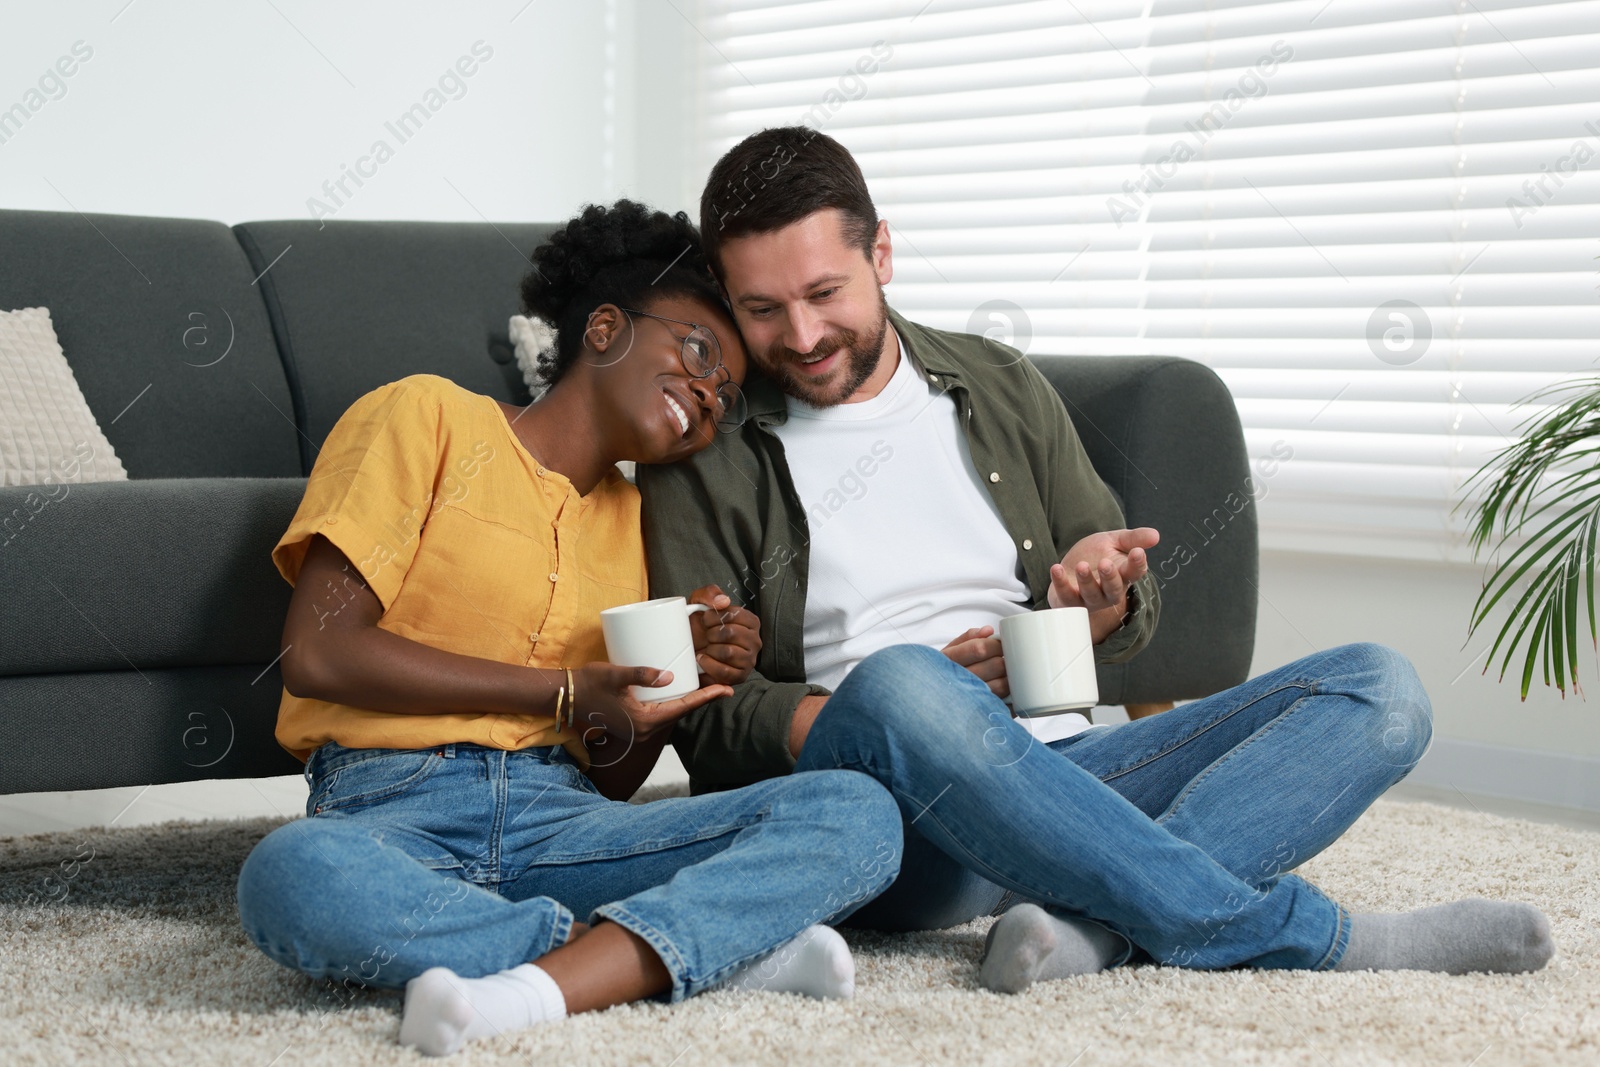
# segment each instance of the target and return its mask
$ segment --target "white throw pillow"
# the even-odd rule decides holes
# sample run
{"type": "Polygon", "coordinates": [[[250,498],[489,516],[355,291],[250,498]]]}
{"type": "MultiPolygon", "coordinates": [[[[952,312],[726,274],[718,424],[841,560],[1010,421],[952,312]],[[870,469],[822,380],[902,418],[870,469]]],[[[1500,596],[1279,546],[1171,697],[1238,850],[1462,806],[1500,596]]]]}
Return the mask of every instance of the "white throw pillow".
{"type": "Polygon", "coordinates": [[[127,480],[128,474],[96,422],[60,346],[47,308],[38,307],[0,313],[0,485],[29,485],[127,480]]]}

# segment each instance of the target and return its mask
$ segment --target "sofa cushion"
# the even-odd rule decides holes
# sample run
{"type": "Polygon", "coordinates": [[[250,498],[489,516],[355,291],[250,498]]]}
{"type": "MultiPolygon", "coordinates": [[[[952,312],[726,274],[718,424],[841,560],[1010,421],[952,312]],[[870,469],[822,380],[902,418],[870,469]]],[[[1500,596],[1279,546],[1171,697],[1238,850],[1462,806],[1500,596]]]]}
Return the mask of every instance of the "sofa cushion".
{"type": "Polygon", "coordinates": [[[54,332],[47,307],[0,311],[0,485],[34,485],[127,479],[127,473],[94,418],[54,332]]]}
{"type": "Polygon", "coordinates": [[[46,306],[89,405],[131,478],[299,475],[300,471],[292,406],[268,320],[248,262],[226,225],[209,221],[29,211],[0,211],[0,308],[46,306]]]}
{"type": "Polygon", "coordinates": [[[303,766],[276,743],[273,735],[282,682],[278,666],[265,663],[236,666],[107,671],[0,678],[0,727],[7,741],[0,749],[0,793],[92,789],[180,781],[285,775],[301,772],[303,766]]]}
{"type": "Polygon", "coordinates": [[[439,374],[469,389],[507,401],[526,402],[529,395],[516,367],[508,334],[508,317],[520,311],[519,282],[530,266],[527,256],[555,227],[550,224],[509,224],[331,221],[322,223],[307,220],[250,222],[235,227],[239,242],[263,276],[260,282],[307,437],[301,441],[303,472],[308,474],[316,452],[338,418],[360,396],[378,386],[417,373],[439,374]]]}
{"type": "Polygon", "coordinates": [[[3,568],[6,608],[0,612],[0,676],[79,671],[145,671],[166,667],[269,663],[277,658],[291,590],[271,563],[271,549],[290,521],[304,492],[304,478],[280,479],[156,479],[0,489],[0,564],[3,568]]]}

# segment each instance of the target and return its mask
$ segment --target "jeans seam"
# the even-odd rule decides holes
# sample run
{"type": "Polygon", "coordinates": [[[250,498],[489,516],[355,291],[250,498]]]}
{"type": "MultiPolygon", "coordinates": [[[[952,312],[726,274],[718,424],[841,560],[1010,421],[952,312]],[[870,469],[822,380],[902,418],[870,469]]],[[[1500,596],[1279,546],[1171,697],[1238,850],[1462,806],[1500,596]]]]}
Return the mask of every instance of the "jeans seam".
{"type": "Polygon", "coordinates": [[[1274,717],[1272,721],[1254,732],[1247,738],[1224,753],[1198,775],[1187,783],[1183,789],[1155,820],[1159,825],[1175,814],[1183,803],[1194,791],[1233,757],[1257,742],[1291,717],[1309,697],[1317,694],[1308,688],[1307,694],[1293,702],[1286,710],[1274,717]]]}
{"type": "Polygon", "coordinates": [[[1306,689],[1310,696],[1314,691],[1314,682],[1293,682],[1284,684],[1232,709],[1225,715],[1209,722],[1203,727],[1162,749],[1134,763],[1110,773],[1100,779],[1104,782],[1131,773],[1173,752],[1226,722],[1239,713],[1256,704],[1287,689],[1306,689]]]}
{"type": "MultiPolygon", "coordinates": [[[[1005,880],[1024,885],[1024,879],[1011,873],[1000,870],[971,853],[950,830],[934,815],[930,806],[924,813],[931,816],[934,823],[939,826],[950,839],[954,847],[966,858],[951,856],[968,869],[1009,891],[1009,887],[1004,885],[1005,880]]],[[[1066,910],[1066,906],[1044,901],[1051,906],[1066,910]]]]}
{"type": "Polygon", "coordinates": [[[404,778],[390,781],[362,792],[335,798],[334,793],[341,776],[348,775],[352,767],[371,761],[362,760],[320,771],[319,784],[327,794],[315,809],[314,813],[341,811],[351,808],[370,807],[409,793],[423,782],[432,777],[439,768],[442,758],[435,749],[408,750],[407,755],[424,753],[423,762],[414,772],[404,778]]]}
{"type": "Polygon", "coordinates": [[[1347,948],[1351,919],[1345,908],[1336,902],[1329,900],[1335,910],[1336,920],[1334,932],[1330,945],[1323,957],[1312,969],[1317,971],[1333,969],[1342,958],[1347,948]]]}
{"type": "Polygon", "coordinates": [[[557,914],[548,945],[541,957],[570,942],[572,928],[576,920],[572,912],[567,908],[557,902],[557,914]]]}
{"type": "Polygon", "coordinates": [[[705,829],[696,834],[636,843],[625,848],[597,850],[578,853],[545,854],[526,864],[516,876],[507,880],[514,881],[536,867],[561,866],[570,864],[631,857],[673,850],[747,829],[765,819],[771,811],[770,805],[750,814],[749,818],[736,820],[705,829]]]}

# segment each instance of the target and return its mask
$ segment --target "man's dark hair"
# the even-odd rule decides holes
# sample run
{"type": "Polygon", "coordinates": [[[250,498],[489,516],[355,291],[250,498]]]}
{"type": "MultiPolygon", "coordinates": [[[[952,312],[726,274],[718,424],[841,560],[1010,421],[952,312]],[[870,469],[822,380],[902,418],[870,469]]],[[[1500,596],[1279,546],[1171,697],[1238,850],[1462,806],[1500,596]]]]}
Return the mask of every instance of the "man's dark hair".
{"type": "Polygon", "coordinates": [[[708,267],[696,229],[683,211],[671,215],[622,198],[609,207],[590,205],[554,233],[531,254],[534,268],[526,274],[520,286],[525,312],[543,318],[555,328],[557,337],[555,353],[539,358],[537,374],[547,386],[554,385],[577,360],[591,311],[605,303],[645,310],[651,300],[670,294],[698,298],[715,307],[726,306],[708,267]]]}
{"type": "Polygon", "coordinates": [[[700,199],[701,239],[713,269],[721,279],[720,245],[726,240],[747,235],[773,232],[823,209],[836,208],[841,212],[846,242],[871,255],[878,219],[860,168],[847,149],[836,140],[807,126],[770,128],[750,136],[728,151],[714,166],[700,199]]]}

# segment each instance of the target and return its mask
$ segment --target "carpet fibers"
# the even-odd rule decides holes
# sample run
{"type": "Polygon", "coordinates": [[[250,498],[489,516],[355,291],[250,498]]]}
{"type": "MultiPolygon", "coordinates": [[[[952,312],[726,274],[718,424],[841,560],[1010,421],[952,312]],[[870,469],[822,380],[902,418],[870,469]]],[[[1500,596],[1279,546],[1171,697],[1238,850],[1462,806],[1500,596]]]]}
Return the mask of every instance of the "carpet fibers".
{"type": "MultiPolygon", "coordinates": [[[[858,993],[852,1002],[817,1003],[788,995],[714,992],[677,1006],[632,1005],[469,1046],[450,1063],[670,1065],[844,1062],[883,1064],[1302,1064],[1312,1067],[1394,1064],[1495,1065],[1600,1064],[1600,837],[1590,832],[1420,803],[1380,801],[1335,846],[1299,870],[1336,898],[1357,910],[1400,910],[1472,895],[1533,902],[1551,917],[1559,954],[1543,972],[1519,976],[1231,971],[1208,973],[1143,965],[1039,986],[1020,996],[993,995],[976,987],[976,963],[989,920],[922,936],[847,933],[858,962],[858,993]]],[[[399,995],[364,991],[347,1000],[266,960],[244,939],[232,900],[235,875],[248,850],[278,821],[249,819],[0,838],[0,1062],[11,1064],[383,1064],[424,1060],[397,1045],[399,995]]]]}

